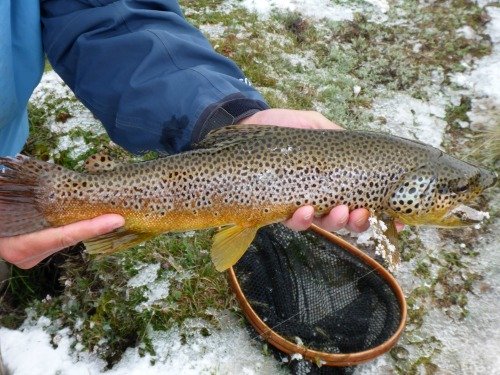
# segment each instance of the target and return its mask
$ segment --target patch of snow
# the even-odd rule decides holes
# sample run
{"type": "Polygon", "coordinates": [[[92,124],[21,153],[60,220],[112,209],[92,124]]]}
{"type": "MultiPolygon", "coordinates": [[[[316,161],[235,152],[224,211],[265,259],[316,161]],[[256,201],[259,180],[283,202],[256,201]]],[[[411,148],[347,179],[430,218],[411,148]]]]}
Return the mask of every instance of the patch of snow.
{"type": "Polygon", "coordinates": [[[435,360],[436,364],[448,373],[465,374],[500,374],[500,358],[497,353],[500,346],[500,316],[498,312],[500,308],[500,273],[498,268],[500,264],[500,253],[498,249],[498,239],[495,233],[500,233],[500,220],[497,219],[491,228],[491,233],[483,238],[477,247],[481,249],[481,253],[468,270],[480,273],[483,277],[481,283],[489,286],[483,290],[479,288],[475,292],[467,294],[468,302],[467,307],[469,314],[465,319],[461,320],[446,315],[444,311],[437,309],[431,309],[425,319],[422,332],[429,335],[433,335],[446,344],[435,360]]]}
{"type": "Polygon", "coordinates": [[[468,25],[466,25],[462,27],[458,29],[457,28],[457,33],[467,39],[472,40],[477,40],[481,38],[476,34],[476,33],[473,28],[468,25]]]}
{"type": "Polygon", "coordinates": [[[89,150],[90,146],[86,143],[83,137],[79,137],[73,138],[68,135],[64,135],[58,138],[58,143],[57,147],[53,150],[52,155],[55,156],[62,151],[69,151],[69,157],[73,159],[78,157],[89,150]]]}
{"type": "Polygon", "coordinates": [[[43,74],[41,81],[37,87],[34,90],[30,98],[30,102],[40,106],[43,106],[48,99],[57,98],[65,98],[73,96],[71,89],[67,86],[55,71],[48,71],[43,74]]]}
{"type": "Polygon", "coordinates": [[[211,38],[220,38],[224,33],[226,29],[226,28],[223,24],[219,23],[218,24],[214,24],[200,25],[199,29],[207,36],[211,38]]]}
{"type": "Polygon", "coordinates": [[[159,271],[161,266],[158,262],[153,264],[142,264],[137,266],[138,274],[128,280],[127,287],[130,289],[145,287],[144,295],[147,301],[145,301],[135,307],[135,310],[140,312],[149,309],[156,303],[164,298],[168,297],[172,280],[182,281],[192,276],[187,272],[166,271],[159,277],[159,271]]]}
{"type": "MultiPolygon", "coordinates": [[[[458,306],[454,305],[446,309],[425,304],[426,312],[422,326],[416,333],[420,338],[435,337],[442,343],[440,349],[433,357],[432,362],[438,366],[437,374],[500,374],[500,359],[497,353],[500,346],[500,315],[496,312],[500,311],[500,273],[498,269],[500,258],[496,233],[500,232],[500,220],[496,219],[489,231],[475,247],[481,251],[477,258],[468,263],[467,272],[477,273],[484,277],[473,285],[474,293],[467,293],[467,308],[469,315],[462,320],[458,306]]],[[[414,289],[423,285],[423,281],[413,273],[417,263],[422,261],[428,256],[435,258],[452,246],[447,239],[442,239],[437,228],[418,228],[418,236],[422,243],[421,253],[409,262],[403,262],[394,275],[407,295],[414,289]]],[[[390,355],[386,354],[372,362],[358,366],[355,375],[367,375],[393,372],[393,361],[390,355]]],[[[412,345],[405,345],[404,337],[399,344],[410,351],[408,356],[414,358],[418,355],[412,345]]],[[[436,297],[442,297],[447,291],[438,283],[435,292],[436,297]]],[[[437,270],[430,267],[431,277],[437,276],[437,270]]],[[[458,247],[462,249],[467,246],[459,242],[458,247]]]]}
{"type": "Polygon", "coordinates": [[[255,12],[264,17],[268,17],[273,11],[281,11],[298,12],[307,17],[318,19],[327,19],[333,21],[349,21],[353,20],[354,13],[359,12],[372,13],[372,22],[383,22],[387,20],[386,14],[389,10],[390,6],[387,0],[364,0],[365,4],[351,4],[347,3],[340,5],[328,0],[308,0],[304,1],[294,0],[243,0],[235,4],[241,5],[251,11],[255,12]],[[375,12],[369,9],[370,5],[374,8],[375,12]]]}
{"type": "Polygon", "coordinates": [[[309,50],[301,54],[282,54],[283,58],[288,60],[292,65],[293,66],[301,66],[308,69],[314,69],[315,67],[315,62],[314,64],[315,59],[314,52],[309,50]]]}
{"type": "Polygon", "coordinates": [[[51,336],[45,331],[46,323],[51,321],[46,318],[47,321],[40,321],[33,325],[24,325],[18,330],[12,330],[5,328],[0,328],[0,341],[2,356],[8,370],[13,374],[25,375],[62,374],[83,375],[100,373],[105,367],[105,362],[96,356],[89,353],[80,353],[74,356],[70,355],[73,340],[68,329],[64,329],[58,332],[58,342],[55,348],[52,344],[51,336]]]}
{"type": "Polygon", "coordinates": [[[388,0],[364,0],[364,2],[344,2],[341,4],[334,4],[334,2],[326,0],[308,0],[304,1],[292,0],[244,0],[236,2],[233,0],[228,0],[220,6],[218,10],[227,11],[237,6],[242,6],[249,10],[258,14],[264,18],[268,18],[273,11],[280,11],[297,12],[301,14],[305,17],[317,19],[327,19],[331,21],[352,21],[355,13],[362,13],[366,14],[370,22],[379,23],[387,22],[389,18],[387,14],[390,8],[388,0]]]}
{"type": "Polygon", "coordinates": [[[379,130],[390,132],[395,135],[411,139],[415,139],[439,148],[441,145],[447,124],[444,119],[445,115],[445,107],[444,100],[439,98],[428,102],[416,99],[406,94],[399,93],[388,99],[376,99],[373,104],[373,115],[377,118],[383,118],[383,125],[371,124],[379,130]]]}
{"type": "Polygon", "coordinates": [[[357,375],[365,375],[394,374],[393,365],[390,360],[390,357],[386,355],[375,358],[373,361],[362,364],[356,367],[354,374],[357,375]]]}
{"type": "Polygon", "coordinates": [[[155,281],[158,276],[158,272],[161,266],[160,263],[155,263],[151,264],[142,264],[137,266],[136,268],[138,272],[134,277],[130,278],[127,284],[128,288],[129,287],[135,288],[149,285],[155,281]]]}
{"type": "Polygon", "coordinates": [[[47,119],[47,126],[51,132],[59,134],[65,133],[74,128],[77,128],[97,134],[102,134],[106,132],[100,121],[96,119],[90,111],[81,103],[77,101],[73,93],[70,89],[57,74],[55,71],[48,71],[43,74],[41,81],[34,91],[30,99],[31,103],[41,108],[45,108],[47,104],[56,100],[64,99],[63,105],[69,112],[71,116],[64,122],[56,121],[54,114],[47,119]]]}
{"type": "Polygon", "coordinates": [[[326,18],[333,21],[337,21],[352,20],[354,14],[352,9],[346,6],[332,4],[332,2],[327,0],[309,0],[305,1],[291,0],[243,0],[240,4],[251,11],[259,14],[264,17],[268,17],[273,10],[289,11],[294,12],[298,12],[307,17],[322,19],[320,18],[326,18]]]}
{"type": "Polygon", "coordinates": [[[111,370],[105,370],[105,362],[94,355],[83,351],[75,351],[71,349],[73,342],[69,337],[67,328],[58,332],[60,339],[56,349],[52,345],[50,335],[45,332],[41,325],[25,326],[23,330],[11,330],[0,327],[0,340],[6,366],[16,375],[69,374],[106,374],[110,375],[157,374],[175,373],[184,374],[228,374],[241,373],[250,374],[271,373],[276,374],[281,372],[276,361],[271,357],[263,356],[258,345],[251,341],[248,333],[233,315],[218,313],[219,324],[222,328],[216,329],[200,320],[187,321],[183,329],[175,328],[168,331],[155,331],[150,328],[148,333],[156,355],[141,355],[138,348],[129,348],[118,363],[111,370]],[[206,327],[209,336],[202,334],[201,327],[206,327]]]}
{"type": "Polygon", "coordinates": [[[486,96],[500,104],[500,15],[500,8],[492,7],[487,7],[486,9],[491,19],[486,26],[486,31],[489,35],[493,44],[492,54],[481,59],[476,65],[474,70],[470,73],[461,73],[450,76],[453,82],[474,92],[476,96],[486,96]]]}
{"type": "Polygon", "coordinates": [[[390,7],[387,1],[388,0],[364,0],[368,3],[379,9],[379,11],[383,13],[387,13],[389,11],[390,7]]]}

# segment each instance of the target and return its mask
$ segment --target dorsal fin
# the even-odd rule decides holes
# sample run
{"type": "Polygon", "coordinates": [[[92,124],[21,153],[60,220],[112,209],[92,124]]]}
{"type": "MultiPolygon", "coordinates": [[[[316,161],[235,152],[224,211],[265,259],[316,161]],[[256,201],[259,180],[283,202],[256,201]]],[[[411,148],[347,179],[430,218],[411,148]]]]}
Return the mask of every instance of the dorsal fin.
{"type": "Polygon", "coordinates": [[[105,151],[101,151],[91,156],[85,161],[83,166],[88,173],[95,174],[113,170],[122,163],[117,162],[105,151]]]}
{"type": "Polygon", "coordinates": [[[258,125],[242,124],[240,125],[230,125],[213,130],[207,134],[205,138],[193,146],[196,149],[204,149],[216,147],[221,147],[231,145],[242,142],[249,139],[253,139],[259,137],[263,137],[280,127],[269,125],[258,125]]]}

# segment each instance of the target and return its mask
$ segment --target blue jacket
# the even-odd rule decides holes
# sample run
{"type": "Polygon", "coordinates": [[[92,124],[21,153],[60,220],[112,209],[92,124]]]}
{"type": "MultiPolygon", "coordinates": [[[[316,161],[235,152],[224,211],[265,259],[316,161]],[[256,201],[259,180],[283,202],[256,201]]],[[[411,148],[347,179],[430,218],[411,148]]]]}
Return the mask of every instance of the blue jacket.
{"type": "Polygon", "coordinates": [[[0,156],[14,155],[21,150],[28,136],[28,122],[26,110],[27,102],[33,90],[39,81],[43,71],[43,58],[40,21],[39,0],[0,0],[0,156]]]}
{"type": "MultiPolygon", "coordinates": [[[[53,67],[79,98],[102,122],[113,140],[131,152],[138,153],[150,150],[173,153],[188,149],[192,143],[201,139],[211,129],[232,123],[267,107],[261,95],[248,84],[243,74],[232,61],[216,53],[202,34],[184,19],[177,2],[173,0],[123,0],[119,1],[101,0],[41,0],[42,37],[44,49],[53,67]]],[[[0,153],[3,142],[0,137],[0,153]]]]}

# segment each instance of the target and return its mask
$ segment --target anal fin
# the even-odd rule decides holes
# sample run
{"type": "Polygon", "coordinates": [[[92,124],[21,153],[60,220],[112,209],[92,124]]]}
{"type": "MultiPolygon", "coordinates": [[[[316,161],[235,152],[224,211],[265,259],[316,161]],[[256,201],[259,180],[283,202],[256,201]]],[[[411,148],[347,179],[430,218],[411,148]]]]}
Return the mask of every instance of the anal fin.
{"type": "Polygon", "coordinates": [[[243,255],[248,248],[255,237],[256,233],[260,226],[244,227],[236,225],[220,230],[214,237],[211,252],[211,258],[217,270],[221,272],[224,271],[234,265],[243,255]]]}
{"type": "Polygon", "coordinates": [[[111,232],[91,239],[83,242],[89,254],[110,254],[130,248],[156,236],[156,234],[128,230],[123,228],[120,228],[111,232]]]}

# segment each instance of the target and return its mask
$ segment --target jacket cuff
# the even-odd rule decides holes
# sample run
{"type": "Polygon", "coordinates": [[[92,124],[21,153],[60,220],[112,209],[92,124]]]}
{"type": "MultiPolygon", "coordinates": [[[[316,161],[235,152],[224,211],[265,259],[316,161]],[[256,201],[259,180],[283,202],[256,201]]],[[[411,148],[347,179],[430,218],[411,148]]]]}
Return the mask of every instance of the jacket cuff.
{"type": "Polygon", "coordinates": [[[225,126],[235,124],[245,118],[265,109],[269,109],[269,106],[265,102],[253,99],[246,98],[241,94],[234,94],[224,98],[221,102],[212,104],[203,111],[194,128],[192,135],[192,145],[200,141],[212,130],[225,126]]]}

